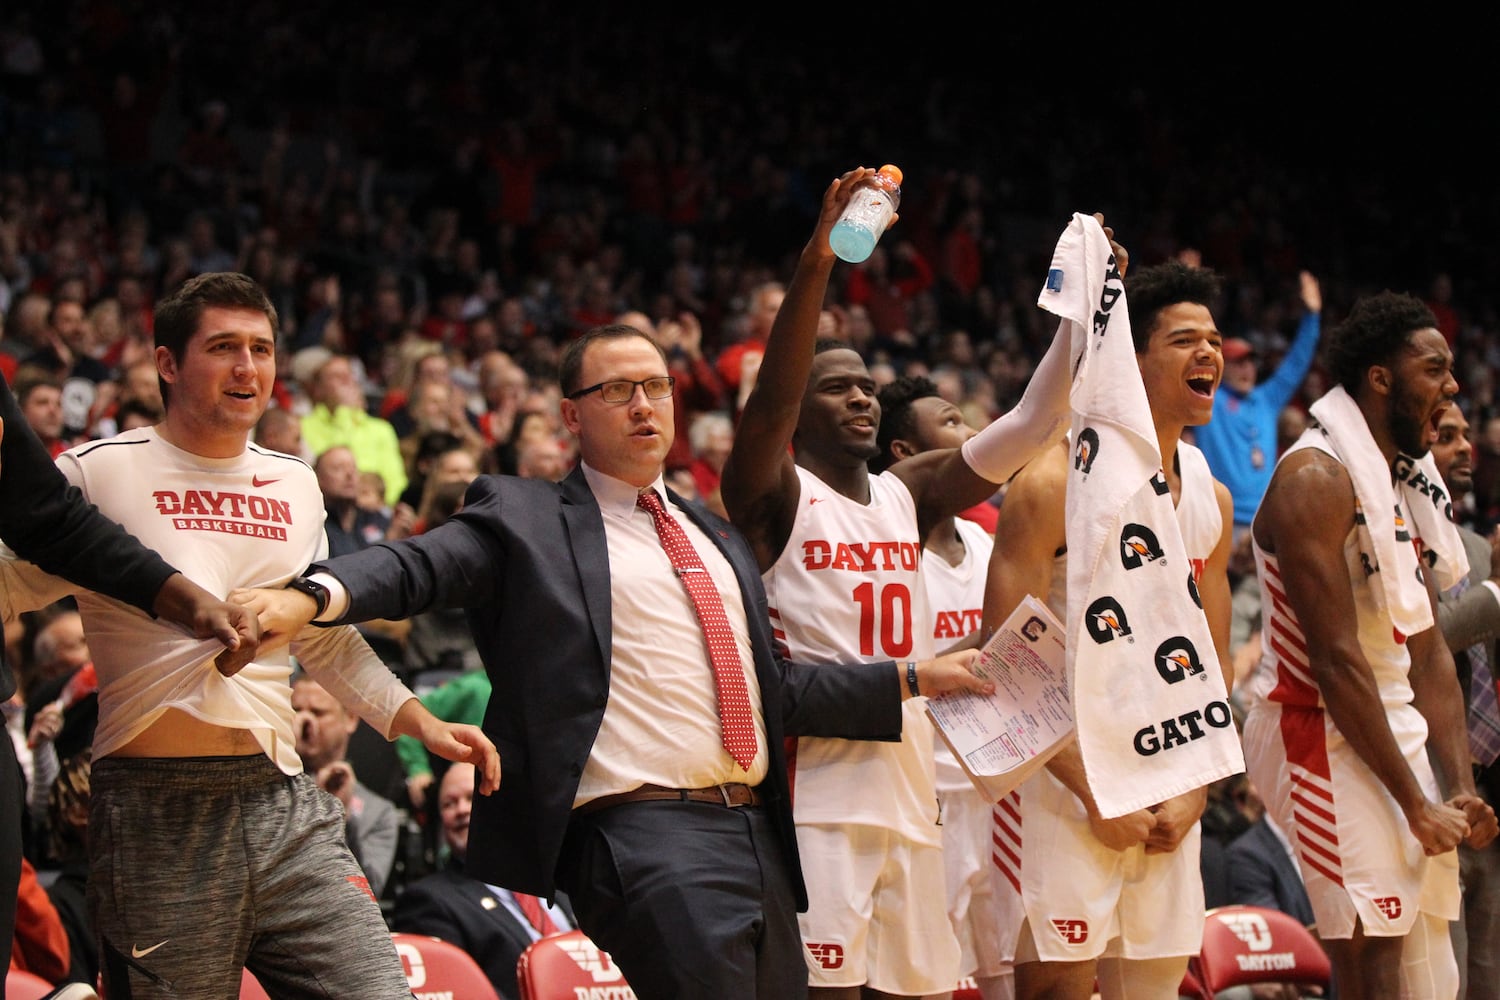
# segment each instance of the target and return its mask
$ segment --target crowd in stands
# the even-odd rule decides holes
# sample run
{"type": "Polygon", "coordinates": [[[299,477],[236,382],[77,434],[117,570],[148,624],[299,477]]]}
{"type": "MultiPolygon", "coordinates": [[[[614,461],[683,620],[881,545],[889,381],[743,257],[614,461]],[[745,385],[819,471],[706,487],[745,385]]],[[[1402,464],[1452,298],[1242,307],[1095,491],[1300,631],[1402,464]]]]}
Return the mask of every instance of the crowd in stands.
{"type": "MultiPolygon", "coordinates": [[[[718,479],[785,282],[829,180],[850,163],[898,162],[906,176],[900,219],[866,263],[835,270],[820,332],[855,346],[879,382],[926,374],[976,428],[1013,406],[1055,327],[1033,306],[1053,241],[1072,211],[1104,210],[1139,265],[1177,258],[1215,268],[1227,281],[1216,320],[1268,378],[1292,346],[1305,311],[1304,270],[1320,278],[1326,328],[1361,294],[1388,285],[1424,296],[1455,352],[1461,404],[1476,432],[1472,521],[1481,532],[1500,520],[1500,340],[1493,292],[1497,204],[1471,166],[1454,165],[1453,183],[1425,186],[1437,123],[1417,123],[1379,159],[1346,131],[1363,119],[1285,81],[1220,102],[1190,101],[1164,77],[1057,86],[1036,35],[947,41],[947,74],[871,68],[872,52],[785,38],[782,25],[722,26],[701,12],[625,16],[449,1],[375,11],[326,0],[294,5],[269,0],[226,14],[212,5],[101,0],[62,5],[25,1],[0,12],[0,365],[33,429],[54,452],[161,418],[151,339],[153,302],[194,274],[231,269],[252,275],[271,295],[282,320],[277,401],[257,431],[258,444],[314,462],[326,497],[332,554],[427,530],[450,515],[481,471],[561,479],[576,457],[558,415],[559,348],[588,328],[620,321],[649,332],[671,356],[678,435],[668,465],[672,488],[718,507],[718,479]]],[[[41,745],[32,762],[34,858],[73,879],[88,779],[86,719],[58,694],[88,656],[74,613],[58,609],[9,634],[30,707],[8,723],[41,745]]],[[[434,615],[362,628],[398,671],[456,682],[436,702],[472,715],[489,694],[461,616],[434,615]]],[[[363,772],[344,791],[424,818],[433,850],[440,833],[436,779],[419,747],[379,787],[363,772]]],[[[382,811],[381,869],[369,881],[391,901],[424,865],[382,811]]],[[[1227,792],[1216,830],[1225,844],[1260,816],[1227,792]]],[[[1288,406],[1302,411],[1328,384],[1316,361],[1288,406]]],[[[315,771],[349,751],[319,747],[315,771]]],[[[1285,42],[1288,56],[1312,61],[1307,43],[1285,42]]],[[[90,980],[93,956],[80,955],[73,972],[90,980]]],[[[1392,117],[1415,109],[1399,97],[1385,103],[1392,117]]],[[[343,743],[343,717],[324,741],[343,743]]]]}

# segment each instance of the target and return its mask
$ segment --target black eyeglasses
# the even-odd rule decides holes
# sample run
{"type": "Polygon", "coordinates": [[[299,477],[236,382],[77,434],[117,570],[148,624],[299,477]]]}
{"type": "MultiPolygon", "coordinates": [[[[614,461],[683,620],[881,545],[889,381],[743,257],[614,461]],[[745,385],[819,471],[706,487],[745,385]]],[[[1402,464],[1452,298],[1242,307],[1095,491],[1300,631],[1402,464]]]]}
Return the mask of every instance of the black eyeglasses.
{"type": "Polygon", "coordinates": [[[603,401],[610,404],[619,404],[627,402],[634,397],[636,387],[642,387],[647,398],[658,399],[668,397],[672,392],[676,379],[671,376],[660,376],[641,380],[613,380],[603,382],[569,393],[567,398],[575,400],[598,390],[603,401]]]}

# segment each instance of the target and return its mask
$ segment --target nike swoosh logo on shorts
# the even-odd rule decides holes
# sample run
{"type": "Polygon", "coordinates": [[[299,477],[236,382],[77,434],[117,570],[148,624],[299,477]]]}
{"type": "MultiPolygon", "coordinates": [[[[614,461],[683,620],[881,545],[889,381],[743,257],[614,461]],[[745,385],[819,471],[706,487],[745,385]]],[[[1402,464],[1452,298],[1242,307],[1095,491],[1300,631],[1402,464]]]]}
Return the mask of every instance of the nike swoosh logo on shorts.
{"type": "Polygon", "coordinates": [[[143,949],[138,946],[133,945],[131,951],[132,957],[138,959],[148,955],[167,944],[170,939],[166,939],[153,946],[143,949]]]}

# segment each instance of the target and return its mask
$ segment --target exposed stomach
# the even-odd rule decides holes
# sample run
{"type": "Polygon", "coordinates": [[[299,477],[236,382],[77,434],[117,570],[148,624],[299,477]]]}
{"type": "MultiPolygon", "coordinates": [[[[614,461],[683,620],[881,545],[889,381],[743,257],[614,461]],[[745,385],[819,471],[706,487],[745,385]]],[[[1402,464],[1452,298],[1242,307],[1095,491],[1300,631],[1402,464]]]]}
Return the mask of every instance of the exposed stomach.
{"type": "Polygon", "coordinates": [[[110,752],[107,756],[122,757],[198,757],[259,755],[265,753],[251,731],[208,723],[178,709],[168,708],[143,731],[123,746],[110,752]]]}

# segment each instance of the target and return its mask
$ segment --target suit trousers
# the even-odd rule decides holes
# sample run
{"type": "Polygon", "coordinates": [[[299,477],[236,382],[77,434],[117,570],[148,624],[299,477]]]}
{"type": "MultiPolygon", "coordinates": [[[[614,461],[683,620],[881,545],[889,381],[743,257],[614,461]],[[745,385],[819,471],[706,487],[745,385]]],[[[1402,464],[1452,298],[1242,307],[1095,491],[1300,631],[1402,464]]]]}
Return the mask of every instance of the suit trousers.
{"type": "Polygon", "coordinates": [[[580,928],[614,959],[641,1000],[696,1000],[705,996],[733,1000],[785,1000],[807,996],[807,976],[797,924],[792,875],[772,823],[761,807],[729,808],[711,803],[656,801],[623,804],[572,818],[558,869],[558,884],[570,895],[580,928]]]}

